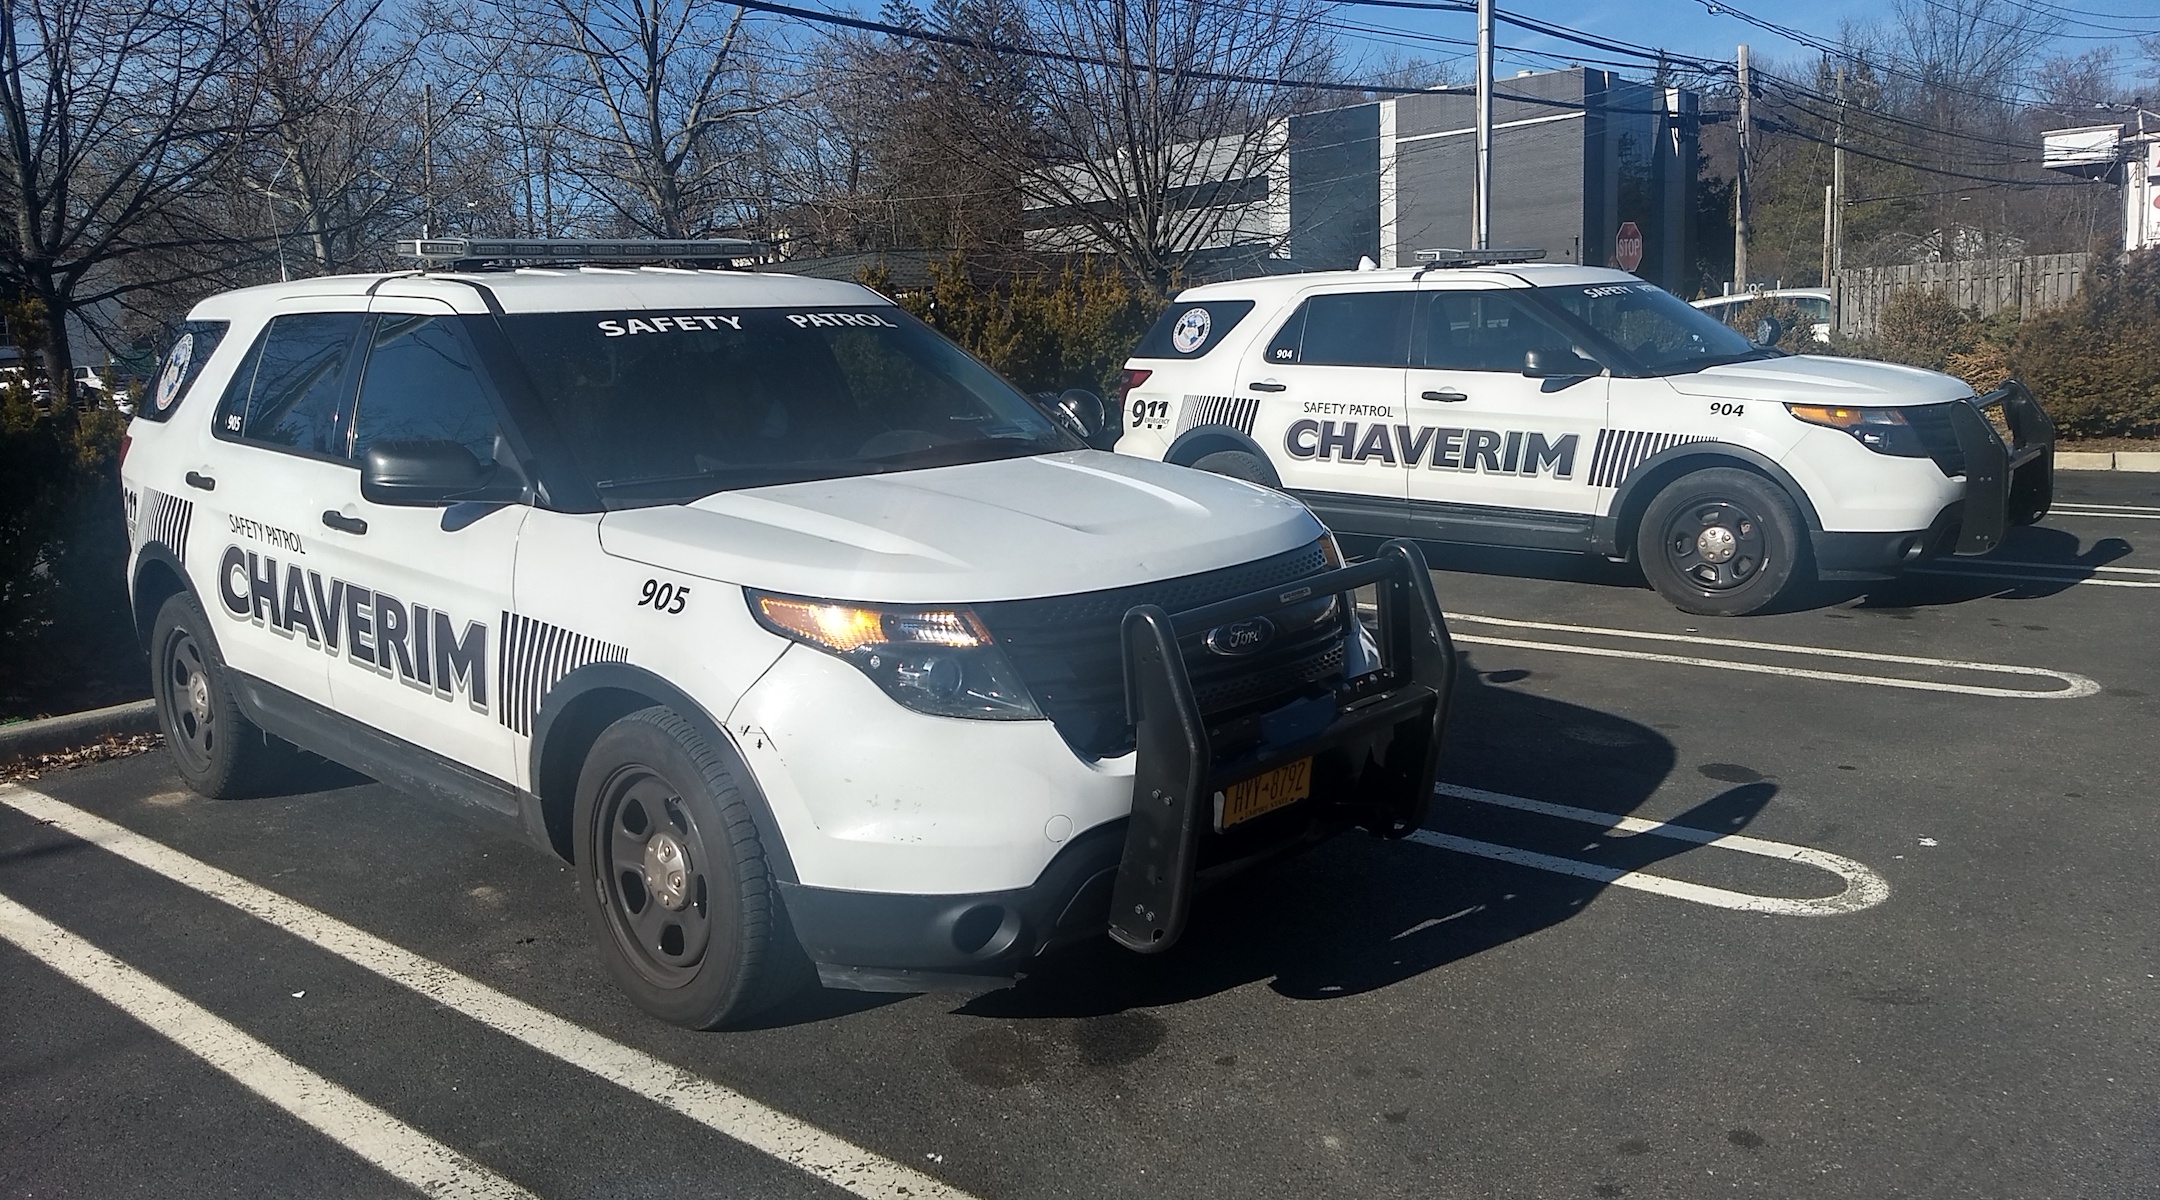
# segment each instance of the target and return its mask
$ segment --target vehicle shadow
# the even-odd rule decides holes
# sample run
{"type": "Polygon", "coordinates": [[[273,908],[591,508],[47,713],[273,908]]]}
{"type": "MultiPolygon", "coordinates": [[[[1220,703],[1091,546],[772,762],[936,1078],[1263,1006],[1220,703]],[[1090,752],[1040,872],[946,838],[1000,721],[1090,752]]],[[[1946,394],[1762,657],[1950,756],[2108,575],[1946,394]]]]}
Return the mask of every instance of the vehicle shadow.
{"type": "MultiPolygon", "coordinates": [[[[1376,991],[1556,925],[1583,911],[1607,885],[1408,841],[1381,841],[1353,831],[1299,857],[1262,867],[1201,896],[1181,943],[1163,956],[1137,956],[1101,939],[1047,959],[1014,987],[973,998],[958,1009],[962,1014],[1003,1018],[1081,1018],[1185,1002],[1262,980],[1286,998],[1324,1000],[1376,991]]],[[[1441,773],[1446,782],[1623,816],[1646,800],[1675,768],[1675,747],[1656,731],[1623,718],[1508,687],[1529,672],[1475,673],[1465,657],[1441,773]]],[[[1566,856],[1583,843],[1585,826],[1438,796],[1427,829],[1566,856]]],[[[1775,785],[1759,781],[1732,788],[1674,821],[1731,832],[1747,826],[1776,793],[1775,785]]],[[[1620,870],[1638,869],[1698,847],[1666,837],[1611,839],[1595,861],[1620,870]]],[[[1732,779],[1755,774],[1734,766],[1732,779]]]]}
{"type": "Polygon", "coordinates": [[[2102,537],[2085,547],[2077,533],[2036,524],[2010,531],[2000,551],[1984,557],[1935,559],[1920,568],[1888,581],[1837,585],[1833,604],[1857,599],[1854,609],[1907,609],[1953,605],[1980,599],[2030,600],[2058,596],[2077,584],[2100,577],[2099,568],[2129,556],[2136,548],[2121,537],[2102,537]]]}

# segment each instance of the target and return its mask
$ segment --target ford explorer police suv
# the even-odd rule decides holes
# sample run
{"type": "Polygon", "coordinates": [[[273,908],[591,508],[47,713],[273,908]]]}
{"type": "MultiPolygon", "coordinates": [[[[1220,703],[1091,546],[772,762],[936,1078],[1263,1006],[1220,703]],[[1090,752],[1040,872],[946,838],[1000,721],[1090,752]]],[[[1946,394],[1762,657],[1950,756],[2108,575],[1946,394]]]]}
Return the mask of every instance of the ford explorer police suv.
{"type": "Polygon", "coordinates": [[[1933,555],[1990,553],[2008,526],[2038,521],[2051,504],[2054,429],[2040,405],[2015,381],[1983,398],[1958,379],[1928,370],[1828,356],[1794,356],[1751,341],[1663,290],[1618,270],[1534,263],[1535,252],[1435,251],[1420,268],[1296,274],[1187,289],[1134,351],[1119,400],[1122,454],[1183,464],[1282,489],[1303,500],[1337,532],[1632,557],[1657,591],[1688,613],[1737,616],[1769,607],[1813,579],[1879,579],[1933,555]]]}
{"type": "Polygon", "coordinates": [[[1392,837],[1415,829],[1430,795],[1454,661],[1424,563],[1408,543],[1348,568],[1311,512],[1267,488],[1087,448],[1105,418],[1091,394],[1034,402],[881,296],[854,284],[678,265],[741,252],[740,245],[419,242],[424,271],[306,280],[219,294],[193,309],[131,431],[122,469],[134,612],[151,657],[156,707],[181,776],[211,797],[271,787],[296,745],[407,789],[495,812],[575,865],[579,893],[612,974],[641,1006],[668,1021],[708,1028],[754,1013],[811,972],[830,985],[895,990],[1012,975],[1045,950],[1104,932],[1141,953],[1175,942],[1196,886],[1351,825],[1392,837]],[[1367,633],[1348,598],[1376,586],[1382,620],[1367,633]]]}

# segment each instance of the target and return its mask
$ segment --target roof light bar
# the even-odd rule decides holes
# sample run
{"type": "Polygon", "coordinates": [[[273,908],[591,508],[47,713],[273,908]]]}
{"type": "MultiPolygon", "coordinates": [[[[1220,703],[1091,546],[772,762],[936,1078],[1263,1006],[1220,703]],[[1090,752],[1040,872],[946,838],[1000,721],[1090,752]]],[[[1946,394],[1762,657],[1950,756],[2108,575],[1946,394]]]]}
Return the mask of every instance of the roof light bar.
{"type": "Polygon", "coordinates": [[[745,239],[655,240],[420,238],[400,240],[395,248],[400,257],[417,258],[428,264],[501,262],[556,263],[649,263],[667,261],[722,261],[759,260],[770,251],[765,244],[745,239]]]}
{"type": "Polygon", "coordinates": [[[1477,249],[1436,248],[1418,250],[1415,257],[1422,263],[1435,266],[1501,264],[1537,261],[1546,257],[1546,250],[1532,248],[1477,249]]]}

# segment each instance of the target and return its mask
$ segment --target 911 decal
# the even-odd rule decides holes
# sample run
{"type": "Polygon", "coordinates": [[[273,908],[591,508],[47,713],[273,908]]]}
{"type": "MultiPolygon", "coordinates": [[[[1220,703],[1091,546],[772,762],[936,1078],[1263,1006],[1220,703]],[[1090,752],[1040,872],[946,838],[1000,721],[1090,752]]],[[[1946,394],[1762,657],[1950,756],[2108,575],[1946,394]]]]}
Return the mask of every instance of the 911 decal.
{"type": "Polygon", "coordinates": [[[1541,431],[1507,431],[1393,424],[1302,420],[1292,422],[1285,433],[1284,450],[1293,458],[1310,461],[1373,462],[1410,469],[1424,464],[1433,469],[1536,476],[1550,470],[1556,479],[1572,479],[1580,435],[1569,432],[1552,441],[1541,431]]]}

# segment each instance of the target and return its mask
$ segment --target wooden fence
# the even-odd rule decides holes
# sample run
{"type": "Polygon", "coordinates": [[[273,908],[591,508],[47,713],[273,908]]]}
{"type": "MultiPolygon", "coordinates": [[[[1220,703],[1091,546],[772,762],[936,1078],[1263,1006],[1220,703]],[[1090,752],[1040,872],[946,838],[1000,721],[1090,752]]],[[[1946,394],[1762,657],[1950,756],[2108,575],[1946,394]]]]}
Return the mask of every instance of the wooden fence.
{"type": "Polygon", "coordinates": [[[1879,267],[1849,268],[1838,273],[1839,330],[1847,335],[1874,336],[1884,303],[1898,290],[1917,287],[1941,293],[1959,307],[1976,309],[1985,316],[2010,308],[2023,317],[2064,303],[2076,294],[2090,256],[2084,252],[2003,259],[1955,261],[1879,267]]]}

